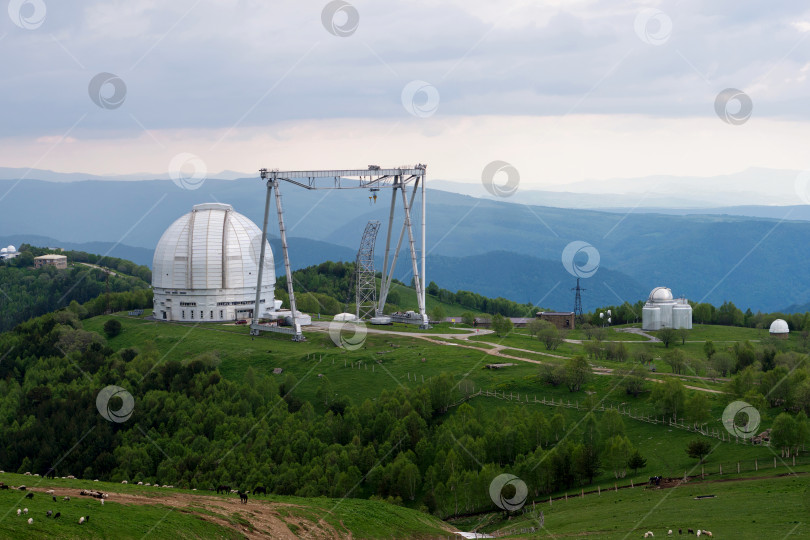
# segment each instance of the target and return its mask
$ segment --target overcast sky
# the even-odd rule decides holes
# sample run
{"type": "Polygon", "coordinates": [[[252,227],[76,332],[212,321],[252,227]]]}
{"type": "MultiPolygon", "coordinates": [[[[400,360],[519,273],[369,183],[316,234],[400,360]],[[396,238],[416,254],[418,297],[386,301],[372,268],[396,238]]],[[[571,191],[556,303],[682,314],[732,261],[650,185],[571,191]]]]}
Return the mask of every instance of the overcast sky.
{"type": "Polygon", "coordinates": [[[0,11],[0,104],[0,166],[100,174],[165,173],[176,155],[196,155],[211,174],[225,169],[252,172],[259,168],[302,169],[428,163],[429,177],[479,182],[484,165],[497,159],[513,164],[525,186],[537,187],[583,180],[658,174],[713,175],[757,167],[810,170],[810,4],[804,1],[690,0],[657,2],[593,0],[499,2],[471,0],[345,2],[232,0],[108,1],[4,0],[9,12],[0,11]]]}

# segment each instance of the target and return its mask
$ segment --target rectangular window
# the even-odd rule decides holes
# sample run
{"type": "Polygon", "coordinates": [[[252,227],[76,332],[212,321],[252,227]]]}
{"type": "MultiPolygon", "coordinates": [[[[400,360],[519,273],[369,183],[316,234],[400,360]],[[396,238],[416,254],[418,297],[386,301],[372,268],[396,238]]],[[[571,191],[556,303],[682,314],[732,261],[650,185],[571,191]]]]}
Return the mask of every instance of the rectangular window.
{"type": "Polygon", "coordinates": [[[184,320],[186,316],[185,315],[185,310],[183,310],[182,313],[182,317],[184,320]]]}
{"type": "Polygon", "coordinates": [[[203,319],[204,317],[204,311],[201,310],[200,315],[200,319],[203,319]]]}
{"type": "Polygon", "coordinates": [[[210,317],[208,318],[213,319],[214,317],[214,313],[212,309],[210,312],[210,317]]]}
{"type": "Polygon", "coordinates": [[[221,319],[225,318],[223,316],[223,310],[220,310],[219,313],[220,319],[221,319]]]}
{"type": "Polygon", "coordinates": [[[190,315],[192,316],[189,318],[194,319],[194,310],[191,310],[190,315]]]}

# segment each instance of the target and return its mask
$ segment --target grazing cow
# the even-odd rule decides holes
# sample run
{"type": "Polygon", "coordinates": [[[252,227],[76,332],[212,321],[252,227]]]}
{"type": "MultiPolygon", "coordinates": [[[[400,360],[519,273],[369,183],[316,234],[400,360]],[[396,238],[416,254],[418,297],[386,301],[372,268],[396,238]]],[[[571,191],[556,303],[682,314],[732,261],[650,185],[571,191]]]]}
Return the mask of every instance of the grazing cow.
{"type": "Polygon", "coordinates": [[[69,496],[65,496],[64,498],[63,496],[63,501],[68,502],[71,500],[69,496]]]}
{"type": "Polygon", "coordinates": [[[26,496],[25,498],[29,499],[33,499],[34,494],[33,492],[29,492],[26,496]]]}
{"type": "Polygon", "coordinates": [[[57,500],[55,496],[52,496],[53,502],[57,502],[57,500]]]}
{"type": "Polygon", "coordinates": [[[226,494],[230,492],[231,490],[230,486],[225,485],[221,485],[216,488],[217,495],[221,492],[226,494]]]}
{"type": "Polygon", "coordinates": [[[46,517],[51,518],[53,514],[53,512],[52,510],[48,510],[46,513],[46,517]]]}
{"type": "Polygon", "coordinates": [[[9,486],[5,485],[4,483],[0,483],[0,489],[4,490],[8,490],[10,489],[9,486]]]}
{"type": "Polygon", "coordinates": [[[253,493],[254,495],[258,495],[260,493],[266,495],[267,491],[266,487],[260,486],[258,486],[254,488],[253,493]]]}
{"type": "Polygon", "coordinates": [[[682,535],[682,529],[680,528],[678,529],[679,535],[682,535]]]}
{"type": "Polygon", "coordinates": [[[238,493],[240,497],[240,502],[243,504],[247,504],[248,498],[248,493],[246,492],[239,491],[238,493]]]}
{"type": "Polygon", "coordinates": [[[694,530],[690,528],[688,528],[688,534],[694,534],[694,530]]]}
{"type": "Polygon", "coordinates": [[[58,512],[54,515],[54,519],[60,518],[62,513],[58,512]]]}

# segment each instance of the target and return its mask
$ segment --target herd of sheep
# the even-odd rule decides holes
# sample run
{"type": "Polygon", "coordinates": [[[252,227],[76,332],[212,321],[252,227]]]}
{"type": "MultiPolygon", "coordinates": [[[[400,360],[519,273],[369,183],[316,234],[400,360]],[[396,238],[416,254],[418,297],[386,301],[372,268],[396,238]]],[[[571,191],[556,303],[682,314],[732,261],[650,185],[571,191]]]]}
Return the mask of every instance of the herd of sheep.
{"type": "MultiPolygon", "coordinates": [[[[713,535],[711,531],[698,529],[696,531],[690,528],[687,529],[687,534],[696,534],[697,538],[703,535],[712,539],[713,535]]],[[[653,531],[648,531],[644,533],[643,538],[654,538],[654,534],[653,531]]],[[[667,536],[673,536],[674,532],[671,529],[667,531],[667,536]]],[[[681,535],[683,534],[683,530],[678,528],[678,534],[681,535]]]]}

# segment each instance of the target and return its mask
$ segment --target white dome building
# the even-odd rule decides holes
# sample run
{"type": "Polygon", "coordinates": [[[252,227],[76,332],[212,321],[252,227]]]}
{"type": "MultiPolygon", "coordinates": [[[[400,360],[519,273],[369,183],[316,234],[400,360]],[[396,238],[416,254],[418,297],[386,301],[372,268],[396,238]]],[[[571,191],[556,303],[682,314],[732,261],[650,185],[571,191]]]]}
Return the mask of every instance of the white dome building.
{"type": "Polygon", "coordinates": [[[692,309],[685,298],[674,299],[671,290],[665,287],[656,287],[651,292],[642,310],[642,330],[659,330],[665,327],[680,329],[692,329],[692,309]]]}
{"type": "MultiPolygon", "coordinates": [[[[159,320],[176,321],[229,321],[253,317],[261,244],[261,230],[250,220],[227,204],[207,203],[194,206],[191,212],[176,220],[163,234],[156,247],[152,268],[152,284],[154,292],[154,317],[159,320]]],[[[265,260],[260,297],[262,312],[275,311],[278,307],[274,301],[275,271],[271,246],[266,242],[265,260]]]]}
{"type": "Polygon", "coordinates": [[[11,259],[19,256],[15,246],[11,245],[0,249],[0,259],[11,259]]]}
{"type": "Polygon", "coordinates": [[[789,334],[789,327],[786,321],[782,319],[775,319],[771,324],[769,330],[770,336],[781,339],[787,339],[789,334]]]}

